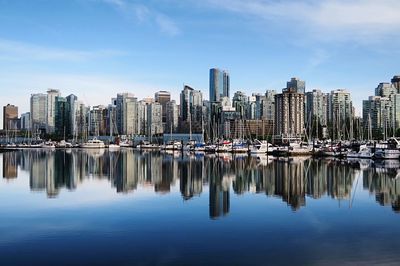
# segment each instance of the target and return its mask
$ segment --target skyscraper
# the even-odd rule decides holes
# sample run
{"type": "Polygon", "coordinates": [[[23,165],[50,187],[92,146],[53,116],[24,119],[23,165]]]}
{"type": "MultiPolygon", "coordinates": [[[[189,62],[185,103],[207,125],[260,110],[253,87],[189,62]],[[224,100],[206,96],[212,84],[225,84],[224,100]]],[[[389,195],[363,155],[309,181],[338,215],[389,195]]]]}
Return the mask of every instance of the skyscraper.
{"type": "Polygon", "coordinates": [[[299,78],[294,77],[289,81],[288,80],[286,89],[294,89],[299,93],[305,93],[305,81],[300,80],[299,78]]]}
{"type": "Polygon", "coordinates": [[[70,130],[71,125],[70,120],[70,109],[66,98],[64,97],[57,96],[56,98],[55,105],[55,127],[54,129],[57,136],[66,138],[70,134],[71,128],[70,130]]]}
{"type": "Polygon", "coordinates": [[[166,110],[167,110],[166,105],[171,100],[171,96],[170,92],[166,91],[159,91],[155,93],[155,102],[157,102],[161,104],[162,106],[162,120],[163,124],[165,124],[167,119],[166,110]]]}
{"type": "Polygon", "coordinates": [[[388,97],[393,94],[395,94],[397,93],[397,89],[396,88],[393,84],[385,82],[381,82],[377,87],[375,90],[375,96],[388,97]]]}
{"type": "Polygon", "coordinates": [[[7,105],[3,107],[3,129],[6,130],[13,129],[17,129],[16,126],[16,122],[18,119],[18,107],[13,105],[7,104],[7,105]]]}
{"type": "Polygon", "coordinates": [[[331,91],[329,96],[328,109],[328,121],[332,126],[331,130],[333,134],[332,138],[336,138],[340,139],[346,137],[352,138],[352,132],[350,129],[353,118],[353,107],[350,93],[343,89],[337,89],[339,90],[331,91]]]}
{"type": "Polygon", "coordinates": [[[69,130],[65,133],[74,136],[76,135],[77,127],[78,129],[77,119],[78,105],[79,105],[77,96],[73,94],[70,95],[66,97],[66,98],[69,111],[69,119],[68,117],[69,123],[69,130]]]}
{"type": "Polygon", "coordinates": [[[129,135],[137,134],[138,129],[137,114],[137,98],[135,98],[133,94],[127,93],[121,93],[117,95],[115,102],[116,108],[116,121],[113,122],[116,123],[118,134],[129,135]]]}
{"type": "Polygon", "coordinates": [[[230,97],[230,78],[228,72],[216,68],[212,68],[211,70],[210,68],[210,85],[209,92],[210,102],[220,102],[223,97],[230,97]]]}
{"type": "Polygon", "coordinates": [[[367,132],[371,132],[373,135],[368,137],[378,138],[379,139],[383,137],[384,133],[388,131],[389,127],[392,126],[390,114],[391,110],[391,103],[390,99],[386,97],[376,96],[370,96],[368,100],[363,100],[363,114],[364,128],[367,132]]]}
{"type": "Polygon", "coordinates": [[[275,94],[275,135],[284,138],[299,138],[304,132],[304,94],[298,92],[294,87],[289,89],[285,89],[279,94],[275,94]]]}
{"type": "Polygon", "coordinates": [[[312,126],[313,120],[314,120],[318,121],[320,125],[325,126],[327,125],[327,115],[328,101],[329,95],[326,93],[324,93],[320,90],[314,90],[306,93],[306,112],[307,116],[305,118],[307,122],[306,123],[307,125],[312,126]]]}
{"type": "Polygon", "coordinates": [[[391,80],[392,85],[397,89],[398,93],[400,93],[400,77],[399,75],[395,75],[397,76],[394,76],[391,80]]]}
{"type": "Polygon", "coordinates": [[[172,100],[166,104],[166,124],[164,132],[174,132],[177,130],[178,126],[179,112],[178,105],[177,105],[175,100],[172,100]]]}
{"type": "Polygon", "coordinates": [[[26,113],[21,114],[21,130],[28,130],[32,129],[30,127],[31,117],[30,112],[26,112],[26,113]]]}
{"type": "Polygon", "coordinates": [[[193,131],[200,132],[202,131],[202,126],[203,104],[202,95],[201,91],[197,90],[185,85],[183,90],[181,91],[180,98],[180,109],[181,127],[180,125],[181,130],[187,132],[191,130],[193,131]]]}
{"type": "Polygon", "coordinates": [[[36,131],[36,130],[45,131],[47,126],[47,95],[45,94],[32,94],[30,100],[31,125],[31,130],[36,131]]]}
{"type": "Polygon", "coordinates": [[[53,89],[49,89],[47,92],[47,114],[46,118],[47,128],[47,133],[53,133],[55,129],[55,121],[56,101],[56,97],[61,96],[59,90],[53,89]]]}
{"type": "Polygon", "coordinates": [[[156,135],[161,134],[163,133],[162,118],[162,107],[160,103],[155,102],[147,105],[147,117],[148,137],[150,138],[156,135]]]}

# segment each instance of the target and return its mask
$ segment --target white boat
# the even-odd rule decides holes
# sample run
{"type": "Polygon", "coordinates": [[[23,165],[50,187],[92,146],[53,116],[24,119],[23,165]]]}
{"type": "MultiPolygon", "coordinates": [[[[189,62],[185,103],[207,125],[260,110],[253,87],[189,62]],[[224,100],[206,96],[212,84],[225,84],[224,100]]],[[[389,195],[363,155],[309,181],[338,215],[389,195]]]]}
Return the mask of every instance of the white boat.
{"type": "Polygon", "coordinates": [[[249,150],[246,144],[242,141],[234,141],[234,143],[232,145],[231,152],[234,153],[248,153],[249,150]]]}
{"type": "Polygon", "coordinates": [[[146,141],[144,141],[139,145],[136,147],[139,149],[156,150],[160,149],[160,146],[156,144],[152,144],[146,141]]]}
{"type": "Polygon", "coordinates": [[[351,151],[347,153],[347,157],[350,158],[361,158],[368,159],[373,157],[374,155],[374,154],[369,147],[366,146],[368,145],[361,145],[359,151],[351,151]]]}
{"type": "Polygon", "coordinates": [[[121,148],[128,148],[133,147],[133,142],[129,140],[123,140],[125,141],[121,141],[119,145],[121,148]]]}
{"type": "Polygon", "coordinates": [[[224,141],[222,142],[217,146],[216,151],[216,152],[220,153],[224,153],[231,152],[232,148],[232,142],[228,141],[224,141]]]}
{"type": "Polygon", "coordinates": [[[250,153],[253,154],[266,154],[269,152],[274,152],[272,151],[276,148],[272,146],[273,145],[269,143],[266,141],[262,141],[256,140],[253,142],[255,142],[250,150],[250,153]]]}
{"type": "Polygon", "coordinates": [[[90,140],[89,140],[86,142],[81,144],[80,146],[81,148],[90,149],[101,149],[105,148],[105,145],[103,141],[96,139],[98,138],[94,138],[90,140]]]}
{"type": "Polygon", "coordinates": [[[68,142],[64,141],[66,140],[61,140],[61,141],[57,143],[56,147],[59,148],[71,148],[72,146],[72,144],[68,142]]]}
{"type": "Polygon", "coordinates": [[[46,149],[55,149],[56,147],[54,143],[50,141],[46,141],[48,142],[45,142],[41,144],[41,148],[46,149]]]}
{"type": "Polygon", "coordinates": [[[394,138],[390,138],[392,139],[389,139],[385,146],[380,146],[380,148],[377,148],[375,152],[374,157],[376,159],[399,159],[400,157],[399,142],[394,138]]]}
{"type": "Polygon", "coordinates": [[[182,143],[179,141],[171,141],[167,143],[163,146],[164,151],[165,150],[181,150],[182,148],[182,143]]]}

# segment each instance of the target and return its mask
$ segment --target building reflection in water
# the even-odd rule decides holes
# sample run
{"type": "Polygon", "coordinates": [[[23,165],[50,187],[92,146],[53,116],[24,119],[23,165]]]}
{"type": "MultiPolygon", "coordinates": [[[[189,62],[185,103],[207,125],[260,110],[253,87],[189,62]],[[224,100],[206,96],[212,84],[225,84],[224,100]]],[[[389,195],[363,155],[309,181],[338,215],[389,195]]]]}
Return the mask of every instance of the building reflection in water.
{"type": "Polygon", "coordinates": [[[215,219],[227,215],[231,208],[230,203],[231,189],[235,194],[256,193],[279,198],[295,211],[306,205],[307,198],[317,199],[327,196],[339,201],[344,200],[350,201],[356,177],[361,170],[364,189],[376,195],[376,199],[379,204],[392,206],[394,211],[400,211],[400,183],[399,162],[384,162],[358,161],[354,164],[336,160],[317,160],[309,158],[291,158],[270,160],[270,157],[237,157],[230,155],[197,156],[178,153],[161,153],[139,152],[131,150],[122,150],[118,152],[109,152],[105,150],[62,150],[58,151],[32,150],[12,152],[2,154],[3,170],[3,178],[17,178],[18,170],[30,173],[30,190],[35,191],[45,191],[48,197],[56,197],[62,189],[74,190],[86,179],[108,180],[118,193],[131,193],[141,187],[152,187],[156,193],[165,194],[170,192],[172,187],[176,187],[179,181],[179,189],[183,199],[188,200],[201,195],[208,185],[209,191],[209,217],[215,219]]]}
{"type": "Polygon", "coordinates": [[[11,152],[7,152],[3,154],[3,178],[10,179],[17,178],[18,174],[18,168],[19,154],[17,153],[11,152]]]}
{"type": "Polygon", "coordinates": [[[400,212],[400,162],[396,161],[382,161],[376,163],[374,167],[366,169],[363,173],[363,183],[364,189],[369,191],[370,193],[374,193],[376,197],[376,201],[383,206],[391,206],[395,212],[400,212]]]}

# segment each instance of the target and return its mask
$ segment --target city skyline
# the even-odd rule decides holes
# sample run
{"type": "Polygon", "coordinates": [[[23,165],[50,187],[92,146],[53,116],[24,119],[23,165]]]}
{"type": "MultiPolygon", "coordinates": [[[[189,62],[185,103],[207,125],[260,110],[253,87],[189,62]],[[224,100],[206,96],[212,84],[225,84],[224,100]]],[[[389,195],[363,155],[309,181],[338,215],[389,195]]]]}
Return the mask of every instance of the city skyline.
{"type": "Polygon", "coordinates": [[[320,89],[326,92],[340,88],[351,91],[358,115],[361,115],[361,105],[366,89],[371,91],[381,82],[386,81],[398,73],[396,62],[399,37],[395,30],[400,23],[394,11],[400,4],[395,1],[358,1],[350,3],[346,1],[307,1],[294,3],[289,1],[274,2],[257,0],[247,1],[203,1],[199,3],[192,1],[149,1],[105,0],[91,1],[77,0],[73,1],[58,1],[52,4],[25,2],[2,1],[0,5],[7,16],[1,16],[0,21],[4,26],[0,31],[0,53],[3,63],[0,69],[4,75],[0,82],[0,87],[3,93],[0,105],[5,106],[8,102],[19,106],[21,113],[28,111],[29,101],[21,96],[52,88],[73,93],[89,105],[106,104],[115,93],[123,91],[134,93],[136,97],[143,98],[160,90],[170,91],[173,99],[177,99],[183,83],[204,91],[204,97],[208,98],[208,69],[215,67],[228,70],[231,77],[231,92],[241,90],[247,93],[283,88],[288,78],[295,76],[307,81],[307,90],[320,89]],[[345,14],[341,22],[335,20],[335,14],[345,14]],[[75,20],[68,19],[72,14],[75,20]]]}

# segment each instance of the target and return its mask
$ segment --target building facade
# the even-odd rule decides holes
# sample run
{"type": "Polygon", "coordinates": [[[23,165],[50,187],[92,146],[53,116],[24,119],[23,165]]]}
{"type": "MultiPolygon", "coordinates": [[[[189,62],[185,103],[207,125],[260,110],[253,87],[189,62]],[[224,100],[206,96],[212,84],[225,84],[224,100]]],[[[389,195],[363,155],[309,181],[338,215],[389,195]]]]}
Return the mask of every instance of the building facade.
{"type": "Polygon", "coordinates": [[[210,83],[209,90],[210,102],[218,102],[220,101],[222,97],[230,97],[230,77],[228,72],[224,70],[221,70],[216,68],[212,68],[211,70],[210,68],[210,83]]]}
{"type": "Polygon", "coordinates": [[[296,89],[291,88],[289,89],[285,89],[279,94],[275,94],[275,119],[274,128],[276,138],[300,138],[304,133],[304,100],[305,98],[303,93],[299,93],[296,89]]]}
{"type": "Polygon", "coordinates": [[[3,130],[14,130],[18,129],[18,107],[10,104],[7,104],[7,105],[3,107],[3,130]]]}

